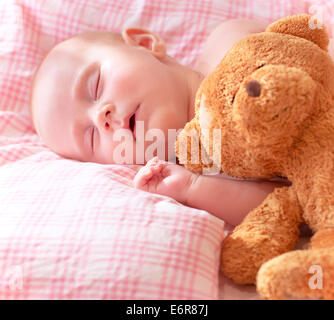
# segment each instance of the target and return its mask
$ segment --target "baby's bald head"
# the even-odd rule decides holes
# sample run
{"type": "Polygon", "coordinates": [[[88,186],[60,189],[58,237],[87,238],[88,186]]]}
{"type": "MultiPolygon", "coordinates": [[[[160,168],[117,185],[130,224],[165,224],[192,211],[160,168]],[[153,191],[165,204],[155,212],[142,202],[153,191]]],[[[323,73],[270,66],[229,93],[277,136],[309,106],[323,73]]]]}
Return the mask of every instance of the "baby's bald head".
{"type": "Polygon", "coordinates": [[[38,112],[38,107],[44,107],[36,102],[35,95],[38,95],[38,91],[43,90],[45,83],[45,76],[52,76],[49,72],[56,60],[60,66],[63,60],[67,58],[70,51],[74,48],[79,51],[84,50],[89,46],[93,46],[99,43],[107,44],[112,47],[119,47],[125,44],[121,34],[120,33],[105,31],[89,31],[74,36],[63,41],[54,46],[44,57],[35,71],[32,81],[30,95],[30,100],[29,104],[31,117],[36,130],[40,134],[38,127],[35,122],[35,113],[38,112]]]}
{"type": "MultiPolygon", "coordinates": [[[[55,152],[65,157],[83,161],[106,163],[119,163],[116,158],[121,152],[119,134],[118,128],[127,131],[129,139],[125,140],[127,150],[132,150],[130,162],[135,163],[137,149],[136,144],[144,145],[143,152],[152,144],[144,138],[150,129],[158,129],[163,133],[164,137],[168,137],[168,129],[181,129],[188,120],[188,107],[193,105],[194,91],[199,84],[198,75],[190,69],[181,65],[174,59],[166,55],[166,45],[160,37],[143,29],[132,28],[126,30],[120,34],[102,31],[84,33],[59,43],[49,52],[40,65],[34,77],[31,92],[31,106],[33,122],[37,132],[45,144],[55,152]],[[135,126],[139,120],[143,125],[143,136],[137,140],[135,126]]],[[[161,139],[156,146],[163,151],[168,149],[168,140],[161,139]]]]}

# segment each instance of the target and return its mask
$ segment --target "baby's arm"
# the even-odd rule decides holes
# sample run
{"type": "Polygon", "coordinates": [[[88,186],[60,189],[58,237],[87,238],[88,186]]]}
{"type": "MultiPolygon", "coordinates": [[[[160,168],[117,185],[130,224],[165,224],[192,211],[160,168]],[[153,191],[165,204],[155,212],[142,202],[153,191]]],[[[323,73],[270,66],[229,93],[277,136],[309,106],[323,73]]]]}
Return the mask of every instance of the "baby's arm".
{"type": "Polygon", "coordinates": [[[264,181],[234,180],[217,176],[194,175],[193,182],[188,191],[188,197],[185,204],[192,207],[205,210],[229,223],[230,224],[235,226],[241,223],[245,216],[253,209],[260,205],[265,198],[277,187],[281,187],[286,184],[276,182],[264,181]]]}
{"type": "Polygon", "coordinates": [[[178,165],[169,163],[153,158],[142,168],[138,172],[134,180],[134,186],[139,189],[168,196],[188,206],[208,211],[217,217],[233,225],[237,225],[241,223],[244,217],[253,209],[259,205],[274,188],[286,185],[282,183],[265,181],[257,181],[235,180],[225,178],[218,176],[213,176],[197,175],[178,165]]]}

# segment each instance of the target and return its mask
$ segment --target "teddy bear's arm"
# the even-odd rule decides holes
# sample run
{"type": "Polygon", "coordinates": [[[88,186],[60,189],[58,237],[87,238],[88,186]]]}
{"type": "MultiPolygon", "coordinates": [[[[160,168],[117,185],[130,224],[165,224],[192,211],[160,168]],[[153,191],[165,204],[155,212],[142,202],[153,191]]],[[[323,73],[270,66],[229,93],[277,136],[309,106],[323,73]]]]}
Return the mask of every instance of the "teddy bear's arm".
{"type": "Polygon", "coordinates": [[[262,204],[248,214],[241,225],[237,226],[229,237],[224,241],[222,253],[222,269],[225,275],[240,284],[254,284],[256,279],[256,275],[261,265],[265,262],[293,248],[297,241],[299,234],[299,226],[302,221],[301,214],[301,208],[293,187],[283,187],[281,188],[276,188],[273,193],[269,194],[262,204]]]}

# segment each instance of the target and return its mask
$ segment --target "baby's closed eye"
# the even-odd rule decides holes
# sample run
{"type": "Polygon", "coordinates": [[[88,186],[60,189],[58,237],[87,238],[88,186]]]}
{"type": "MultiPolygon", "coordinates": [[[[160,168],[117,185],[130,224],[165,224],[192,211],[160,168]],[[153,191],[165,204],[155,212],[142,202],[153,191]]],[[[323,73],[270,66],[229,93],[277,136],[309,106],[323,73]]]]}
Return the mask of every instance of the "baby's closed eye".
{"type": "Polygon", "coordinates": [[[98,100],[101,94],[101,71],[100,67],[89,77],[88,82],[88,91],[91,98],[96,101],[97,100],[98,100]]]}

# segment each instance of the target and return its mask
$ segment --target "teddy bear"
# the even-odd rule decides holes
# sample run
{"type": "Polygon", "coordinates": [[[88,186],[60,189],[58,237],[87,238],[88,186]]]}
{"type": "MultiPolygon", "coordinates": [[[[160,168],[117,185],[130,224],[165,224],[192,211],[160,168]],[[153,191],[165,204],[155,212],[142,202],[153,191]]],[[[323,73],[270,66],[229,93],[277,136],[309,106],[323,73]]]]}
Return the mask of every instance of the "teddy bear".
{"type": "Polygon", "coordinates": [[[286,177],[292,185],[275,188],[258,207],[252,210],[224,241],[222,249],[221,267],[224,274],[239,284],[256,284],[259,295],[264,299],[308,298],[323,299],[334,299],[334,64],[327,51],[329,39],[325,28],[312,28],[309,15],[303,14],[283,18],[269,25],[264,32],[251,35],[235,43],[212,73],[205,78],[198,89],[195,102],[195,116],[178,135],[176,143],[176,153],[180,163],[190,170],[202,174],[221,173],[240,178],[261,178],[286,177]],[[299,236],[301,224],[307,224],[313,233],[307,249],[294,251],[299,236]]]}

